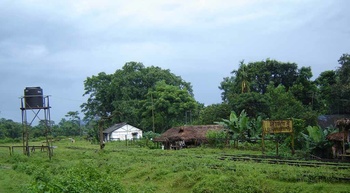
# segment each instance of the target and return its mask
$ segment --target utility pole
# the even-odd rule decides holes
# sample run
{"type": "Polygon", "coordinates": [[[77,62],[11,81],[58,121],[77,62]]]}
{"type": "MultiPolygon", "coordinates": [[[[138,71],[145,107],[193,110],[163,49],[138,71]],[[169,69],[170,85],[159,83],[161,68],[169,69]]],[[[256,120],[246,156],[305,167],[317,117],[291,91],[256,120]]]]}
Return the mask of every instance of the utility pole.
{"type": "Polygon", "coordinates": [[[151,93],[152,107],[152,121],[153,127],[152,125],[153,131],[154,134],[155,132],[155,124],[154,111],[154,107],[153,94],[151,93]]]}
{"type": "Polygon", "coordinates": [[[99,122],[99,133],[100,147],[101,151],[104,147],[103,140],[103,123],[104,119],[101,118],[99,122]]]}

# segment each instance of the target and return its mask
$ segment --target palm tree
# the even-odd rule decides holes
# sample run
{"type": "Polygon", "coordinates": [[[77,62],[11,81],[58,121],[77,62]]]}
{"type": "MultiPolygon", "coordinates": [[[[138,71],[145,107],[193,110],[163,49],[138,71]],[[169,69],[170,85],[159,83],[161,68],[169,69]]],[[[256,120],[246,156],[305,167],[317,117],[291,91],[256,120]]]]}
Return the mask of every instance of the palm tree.
{"type": "Polygon", "coordinates": [[[245,63],[244,65],[244,60],[242,60],[239,65],[239,69],[237,70],[232,71],[232,73],[236,74],[237,80],[241,82],[241,93],[246,93],[250,91],[250,89],[248,79],[247,65],[245,63]]]}

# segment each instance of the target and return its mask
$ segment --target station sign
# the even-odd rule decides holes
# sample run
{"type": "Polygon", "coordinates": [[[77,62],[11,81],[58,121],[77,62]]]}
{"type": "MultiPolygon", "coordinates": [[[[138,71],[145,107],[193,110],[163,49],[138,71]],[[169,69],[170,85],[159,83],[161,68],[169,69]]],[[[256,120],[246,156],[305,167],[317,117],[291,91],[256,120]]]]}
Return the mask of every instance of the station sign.
{"type": "Polygon", "coordinates": [[[266,133],[292,133],[293,131],[293,125],[292,120],[263,120],[263,132],[266,133]]]}

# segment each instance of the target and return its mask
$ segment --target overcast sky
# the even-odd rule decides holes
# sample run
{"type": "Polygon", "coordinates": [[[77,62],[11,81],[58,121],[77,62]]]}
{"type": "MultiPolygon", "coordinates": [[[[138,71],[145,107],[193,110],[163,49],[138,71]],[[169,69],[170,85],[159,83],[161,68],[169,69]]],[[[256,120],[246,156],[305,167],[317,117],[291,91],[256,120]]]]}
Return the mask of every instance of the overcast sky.
{"type": "Polygon", "coordinates": [[[84,90],[83,83],[85,79],[100,72],[113,73],[127,62],[132,61],[141,62],[146,66],[158,66],[180,76],[186,81],[192,84],[196,100],[207,105],[221,102],[221,91],[217,88],[224,77],[230,76],[231,71],[238,68],[239,61],[252,62],[264,60],[268,58],[284,62],[296,62],[299,68],[303,66],[311,66],[315,79],[322,71],[338,69],[339,65],[337,61],[343,53],[350,53],[350,1],[344,0],[321,1],[317,0],[224,0],[188,0],[184,1],[174,0],[121,1],[115,0],[61,0],[57,1],[37,0],[0,0],[0,7],[0,89],[0,117],[21,122],[20,99],[26,87],[39,86],[43,89],[44,95],[50,95],[51,111],[51,119],[58,123],[68,111],[80,111],[80,105],[87,99],[82,97],[84,90]]]}

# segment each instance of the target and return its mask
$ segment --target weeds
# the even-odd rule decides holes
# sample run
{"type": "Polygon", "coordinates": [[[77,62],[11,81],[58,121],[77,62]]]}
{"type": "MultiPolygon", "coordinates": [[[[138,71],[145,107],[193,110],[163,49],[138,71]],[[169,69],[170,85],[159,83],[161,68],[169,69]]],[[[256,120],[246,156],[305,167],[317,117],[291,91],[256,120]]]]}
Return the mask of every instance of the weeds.
{"type": "Polygon", "coordinates": [[[247,161],[234,161],[227,159],[223,160],[217,159],[224,154],[261,154],[261,151],[252,151],[222,148],[224,149],[208,148],[204,147],[174,151],[147,148],[149,147],[126,146],[125,142],[119,142],[107,143],[104,150],[99,150],[99,146],[78,140],[73,144],[62,140],[54,145],[58,146],[54,153],[53,159],[49,160],[45,152],[37,152],[28,157],[21,154],[5,155],[0,158],[0,170],[1,174],[0,183],[0,192],[136,192],[259,192],[304,192],[311,192],[315,190],[319,192],[345,192],[350,190],[350,185],[345,182],[338,182],[338,178],[350,178],[350,169],[335,170],[331,167],[314,168],[283,165],[273,165],[266,163],[258,163],[247,161]],[[13,181],[12,184],[8,183],[13,177],[22,181],[13,181]]]}

